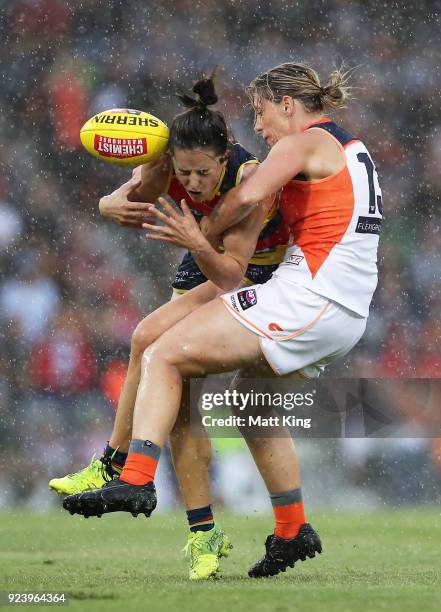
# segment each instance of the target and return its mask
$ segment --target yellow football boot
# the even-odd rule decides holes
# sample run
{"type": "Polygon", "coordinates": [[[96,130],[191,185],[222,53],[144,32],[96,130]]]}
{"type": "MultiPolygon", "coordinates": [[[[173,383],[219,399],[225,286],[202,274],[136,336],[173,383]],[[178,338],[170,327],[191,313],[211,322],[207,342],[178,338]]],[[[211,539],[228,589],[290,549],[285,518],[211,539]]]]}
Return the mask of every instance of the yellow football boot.
{"type": "Polygon", "coordinates": [[[49,484],[49,488],[60,494],[70,495],[100,488],[107,482],[111,480],[107,470],[107,464],[100,459],[96,459],[94,454],[89,465],[81,470],[63,477],[50,480],[49,484]]]}
{"type": "Polygon", "coordinates": [[[206,580],[215,576],[219,571],[219,558],[228,556],[230,551],[233,547],[227,535],[219,527],[215,526],[210,531],[198,531],[190,533],[184,551],[190,554],[190,558],[189,579],[194,581],[199,580],[206,580]]]}

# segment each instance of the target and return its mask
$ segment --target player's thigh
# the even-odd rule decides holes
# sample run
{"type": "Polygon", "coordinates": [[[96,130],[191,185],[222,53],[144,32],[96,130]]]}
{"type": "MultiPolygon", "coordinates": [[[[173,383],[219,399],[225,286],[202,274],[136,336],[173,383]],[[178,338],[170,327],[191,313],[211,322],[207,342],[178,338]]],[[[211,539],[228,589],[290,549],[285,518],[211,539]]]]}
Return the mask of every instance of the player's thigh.
{"type": "Polygon", "coordinates": [[[259,341],[259,336],[250,331],[230,315],[221,299],[216,299],[196,310],[165,333],[152,348],[151,354],[147,356],[147,363],[155,354],[165,359],[171,364],[177,366],[183,376],[195,376],[213,373],[229,371],[249,365],[264,363],[259,341]]]}
{"type": "Polygon", "coordinates": [[[239,384],[241,380],[257,379],[268,378],[284,380],[288,379],[296,381],[300,381],[304,383],[305,378],[300,371],[296,371],[282,375],[275,373],[268,363],[264,362],[242,368],[236,372],[232,382],[232,387],[235,383],[239,384]]]}
{"type": "Polygon", "coordinates": [[[147,348],[153,342],[174,325],[198,308],[217,297],[219,290],[215,285],[209,282],[206,282],[184,294],[174,293],[170,301],[158,308],[143,319],[136,327],[133,337],[133,341],[136,346],[143,349],[147,348]]]}

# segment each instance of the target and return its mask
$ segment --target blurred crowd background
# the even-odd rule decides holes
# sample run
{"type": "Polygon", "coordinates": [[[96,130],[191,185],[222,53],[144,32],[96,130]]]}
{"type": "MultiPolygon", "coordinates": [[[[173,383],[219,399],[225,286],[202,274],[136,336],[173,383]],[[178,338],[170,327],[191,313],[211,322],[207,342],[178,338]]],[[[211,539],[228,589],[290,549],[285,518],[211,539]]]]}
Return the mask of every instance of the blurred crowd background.
{"type": "MultiPolygon", "coordinates": [[[[82,150],[78,133],[85,120],[99,111],[114,107],[146,109],[167,122],[180,109],[174,92],[190,89],[194,79],[218,65],[219,109],[225,112],[234,138],[264,158],[265,150],[252,132],[252,115],[243,87],[260,72],[286,60],[303,60],[316,67],[325,82],[333,67],[344,61],[355,70],[353,82],[357,99],[336,119],[365,141],[377,164],[386,215],[380,250],[380,280],[364,340],[331,374],[350,377],[433,378],[441,377],[441,278],[441,235],[438,209],[441,191],[440,17],[429,0],[411,4],[333,0],[288,1],[178,0],[172,3],[131,0],[65,2],[58,0],[12,0],[0,3],[1,48],[0,129],[0,506],[22,503],[43,508],[57,502],[46,490],[47,479],[85,466],[94,450],[99,453],[108,437],[129,351],[131,332],[139,319],[168,299],[174,271],[183,254],[179,250],[148,242],[141,231],[121,228],[99,217],[97,200],[129,178],[130,172],[97,161],[82,150]]],[[[306,496],[325,504],[381,505],[439,500],[441,465],[439,440],[407,439],[396,440],[330,441],[301,442],[306,496]],[[322,487],[333,491],[323,500],[322,487]]],[[[255,506],[267,507],[266,496],[240,440],[217,442],[214,473],[221,502],[245,497],[233,493],[232,480],[255,496],[255,506]]],[[[176,488],[166,457],[161,475],[169,485],[161,487],[163,508],[176,502],[176,488]]]]}

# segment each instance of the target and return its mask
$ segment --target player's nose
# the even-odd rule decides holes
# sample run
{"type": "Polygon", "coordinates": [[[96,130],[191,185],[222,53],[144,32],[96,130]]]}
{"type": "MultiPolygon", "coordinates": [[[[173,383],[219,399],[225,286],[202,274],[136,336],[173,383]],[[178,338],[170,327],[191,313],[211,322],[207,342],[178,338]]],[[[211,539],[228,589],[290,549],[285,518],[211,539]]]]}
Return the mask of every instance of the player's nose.
{"type": "Polygon", "coordinates": [[[196,175],[191,174],[189,178],[188,183],[189,188],[195,190],[199,187],[199,177],[195,174],[196,175]]]}

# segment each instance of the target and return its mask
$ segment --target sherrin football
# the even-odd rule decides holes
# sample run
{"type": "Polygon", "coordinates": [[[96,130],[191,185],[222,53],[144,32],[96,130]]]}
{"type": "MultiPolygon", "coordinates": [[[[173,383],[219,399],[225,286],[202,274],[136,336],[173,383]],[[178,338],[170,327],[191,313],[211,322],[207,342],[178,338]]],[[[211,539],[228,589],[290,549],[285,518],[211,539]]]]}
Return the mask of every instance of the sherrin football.
{"type": "Polygon", "coordinates": [[[88,120],[83,126],[80,132],[81,141],[86,150],[94,156],[107,162],[121,166],[137,166],[152,160],[162,154],[167,148],[169,132],[165,123],[151,114],[142,111],[129,109],[111,109],[97,114],[88,120]]]}

